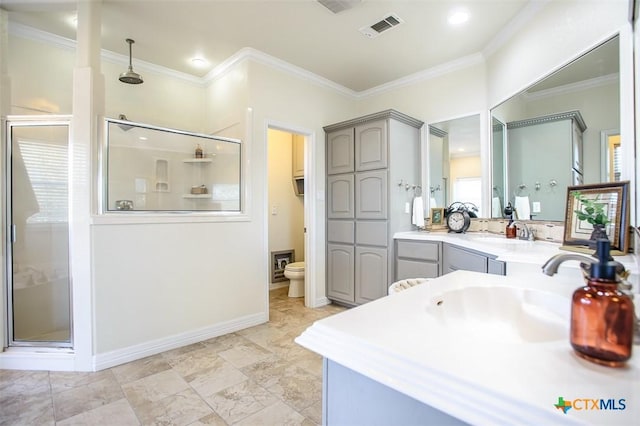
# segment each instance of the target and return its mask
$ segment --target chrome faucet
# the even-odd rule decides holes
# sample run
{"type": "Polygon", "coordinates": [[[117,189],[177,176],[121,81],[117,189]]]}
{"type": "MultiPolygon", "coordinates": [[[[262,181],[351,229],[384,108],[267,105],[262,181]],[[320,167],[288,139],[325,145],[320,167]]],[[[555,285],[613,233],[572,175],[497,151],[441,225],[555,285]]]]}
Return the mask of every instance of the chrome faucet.
{"type": "Polygon", "coordinates": [[[552,276],[557,273],[559,267],[561,263],[565,261],[572,260],[580,261],[580,267],[583,273],[589,273],[589,268],[591,263],[593,263],[593,259],[583,255],[575,254],[557,254],[552,257],[546,261],[542,268],[542,272],[548,276],[552,276]]]}
{"type": "Polygon", "coordinates": [[[532,231],[526,224],[526,223],[518,221],[514,221],[512,225],[517,227],[517,225],[521,225],[519,239],[524,240],[534,241],[534,235],[532,231]]]}

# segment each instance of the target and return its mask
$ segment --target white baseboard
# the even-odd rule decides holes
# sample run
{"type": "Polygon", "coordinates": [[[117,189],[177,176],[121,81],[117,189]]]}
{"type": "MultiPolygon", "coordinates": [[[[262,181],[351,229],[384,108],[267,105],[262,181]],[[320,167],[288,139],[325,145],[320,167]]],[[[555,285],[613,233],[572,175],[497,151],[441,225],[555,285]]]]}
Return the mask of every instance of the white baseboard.
{"type": "Polygon", "coordinates": [[[257,325],[264,323],[268,321],[268,314],[267,312],[247,316],[233,320],[203,328],[138,344],[124,348],[100,354],[94,355],[94,370],[97,371],[101,370],[173,349],[202,341],[257,325]]]}
{"type": "Polygon", "coordinates": [[[315,300],[315,303],[313,307],[316,308],[327,305],[331,304],[331,302],[328,298],[324,297],[322,297],[315,300]]]}

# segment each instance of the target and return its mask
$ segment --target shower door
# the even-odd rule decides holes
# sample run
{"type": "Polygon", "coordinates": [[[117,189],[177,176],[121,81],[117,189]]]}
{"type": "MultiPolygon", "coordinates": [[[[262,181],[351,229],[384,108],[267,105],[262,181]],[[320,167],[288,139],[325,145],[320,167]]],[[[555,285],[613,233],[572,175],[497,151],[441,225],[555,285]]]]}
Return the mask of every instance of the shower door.
{"type": "Polygon", "coordinates": [[[51,118],[29,117],[8,119],[7,124],[6,202],[7,216],[6,264],[9,323],[9,346],[31,346],[72,347],[70,299],[68,205],[69,117],[51,118]]]}

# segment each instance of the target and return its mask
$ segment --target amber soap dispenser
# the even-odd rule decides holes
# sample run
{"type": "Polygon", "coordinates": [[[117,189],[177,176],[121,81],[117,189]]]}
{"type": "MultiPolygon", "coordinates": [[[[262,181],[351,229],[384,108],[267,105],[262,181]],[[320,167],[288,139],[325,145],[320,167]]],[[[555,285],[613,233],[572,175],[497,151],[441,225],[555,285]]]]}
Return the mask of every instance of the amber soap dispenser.
{"type": "Polygon", "coordinates": [[[586,286],[577,289],[573,294],[572,300],[570,342],[573,348],[579,356],[592,362],[612,367],[622,367],[631,356],[633,338],[634,312],[633,302],[630,297],[619,291],[616,270],[617,263],[610,260],[610,241],[601,238],[597,243],[597,251],[598,261],[591,264],[586,286]]]}

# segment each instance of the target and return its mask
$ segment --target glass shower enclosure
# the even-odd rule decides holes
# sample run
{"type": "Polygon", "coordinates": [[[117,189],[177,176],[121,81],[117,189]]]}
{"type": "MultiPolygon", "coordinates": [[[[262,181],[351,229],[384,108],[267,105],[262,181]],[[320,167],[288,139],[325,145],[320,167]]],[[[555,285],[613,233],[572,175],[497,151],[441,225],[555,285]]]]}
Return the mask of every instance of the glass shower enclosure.
{"type": "Polygon", "coordinates": [[[8,321],[8,345],[16,346],[72,347],[71,292],[69,266],[69,129],[70,117],[29,116],[25,117],[11,117],[7,119],[5,145],[5,221],[6,285],[8,321]]]}

